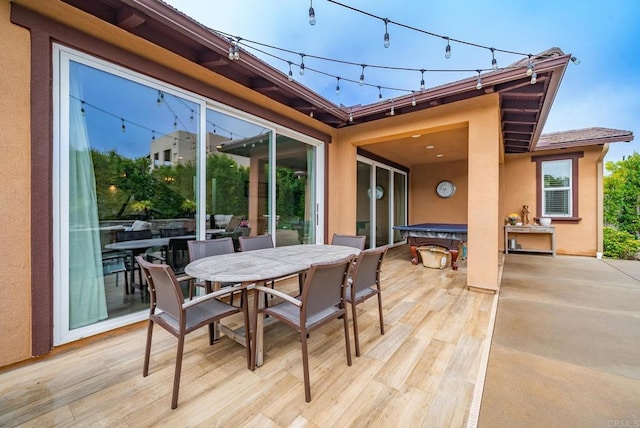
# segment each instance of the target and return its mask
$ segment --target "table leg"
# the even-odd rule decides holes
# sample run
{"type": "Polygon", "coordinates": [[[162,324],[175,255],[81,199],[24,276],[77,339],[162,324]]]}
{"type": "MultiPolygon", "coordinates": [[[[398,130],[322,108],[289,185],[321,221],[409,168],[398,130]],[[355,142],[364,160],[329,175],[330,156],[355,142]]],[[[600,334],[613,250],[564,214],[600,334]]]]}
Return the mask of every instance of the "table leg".
{"type": "Polygon", "coordinates": [[[264,351],[264,314],[260,312],[260,309],[264,308],[264,300],[259,298],[259,294],[258,290],[254,290],[254,299],[259,300],[257,302],[259,310],[254,313],[254,316],[257,317],[255,325],[256,325],[256,330],[255,359],[256,366],[259,367],[263,365],[264,351]]]}
{"type": "Polygon", "coordinates": [[[415,245],[410,245],[410,249],[412,256],[411,262],[413,265],[417,265],[419,261],[418,256],[417,250],[417,246],[415,245]]]}
{"type": "MultiPolygon", "coordinates": [[[[209,324],[209,331],[210,345],[213,345],[215,341],[217,341],[220,337],[219,322],[214,322],[209,324]]],[[[211,281],[205,281],[205,291],[207,294],[212,292],[215,289],[219,289],[219,283],[217,283],[212,287],[211,281]]]]}

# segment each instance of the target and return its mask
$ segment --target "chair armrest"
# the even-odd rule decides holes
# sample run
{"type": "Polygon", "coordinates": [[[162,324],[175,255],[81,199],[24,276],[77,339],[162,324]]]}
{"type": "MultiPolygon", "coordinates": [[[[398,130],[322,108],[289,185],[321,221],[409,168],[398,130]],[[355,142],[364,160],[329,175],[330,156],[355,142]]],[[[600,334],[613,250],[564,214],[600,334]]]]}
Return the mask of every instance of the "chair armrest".
{"type": "Polygon", "coordinates": [[[239,286],[228,287],[203,295],[182,304],[182,308],[185,309],[196,305],[208,300],[216,298],[223,295],[230,294],[237,291],[245,290],[251,287],[247,285],[237,285],[239,286]]]}
{"type": "Polygon", "coordinates": [[[277,290],[262,286],[256,286],[255,289],[271,295],[276,296],[295,305],[295,306],[300,307],[302,306],[302,302],[299,300],[285,293],[281,292],[277,290]]]}

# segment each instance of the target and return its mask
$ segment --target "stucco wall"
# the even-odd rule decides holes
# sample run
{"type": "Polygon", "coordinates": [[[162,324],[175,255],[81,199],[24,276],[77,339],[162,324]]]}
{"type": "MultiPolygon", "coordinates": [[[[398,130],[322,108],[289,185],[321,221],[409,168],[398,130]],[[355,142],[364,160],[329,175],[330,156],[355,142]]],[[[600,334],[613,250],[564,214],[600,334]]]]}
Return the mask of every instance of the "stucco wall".
{"type": "Polygon", "coordinates": [[[410,181],[409,224],[413,224],[429,222],[436,223],[467,223],[468,188],[467,181],[467,161],[448,162],[437,164],[422,165],[411,169],[410,181]],[[456,186],[456,192],[452,197],[444,199],[437,195],[435,189],[438,183],[443,180],[451,180],[456,186]]]}
{"type": "Polygon", "coordinates": [[[0,129],[0,150],[3,154],[4,160],[0,173],[0,181],[4,187],[0,197],[0,239],[2,243],[0,249],[0,284],[2,284],[2,308],[0,315],[0,367],[29,358],[31,354],[31,334],[30,241],[31,237],[30,222],[30,99],[29,87],[30,63],[30,34],[24,29],[10,23],[10,5],[8,1],[2,0],[0,4],[0,67],[2,74],[0,81],[0,115],[3,119],[3,125],[0,129]]]}
{"type": "MultiPolygon", "coordinates": [[[[597,172],[597,163],[602,151],[602,146],[586,147],[573,150],[536,152],[535,155],[546,154],[567,154],[578,151],[584,152],[584,156],[578,160],[579,180],[578,184],[579,200],[579,216],[581,220],[577,223],[571,223],[553,222],[556,229],[556,247],[559,254],[595,256],[597,249],[597,212],[603,208],[598,206],[596,196],[598,191],[597,172]]],[[[521,155],[509,155],[505,157],[505,178],[504,182],[505,192],[503,217],[512,212],[520,212],[522,205],[529,204],[531,213],[530,218],[532,222],[537,211],[536,200],[536,163],[531,161],[531,153],[521,155]]],[[[539,236],[517,235],[516,239],[526,248],[549,248],[549,239],[547,235],[539,236]]]]}

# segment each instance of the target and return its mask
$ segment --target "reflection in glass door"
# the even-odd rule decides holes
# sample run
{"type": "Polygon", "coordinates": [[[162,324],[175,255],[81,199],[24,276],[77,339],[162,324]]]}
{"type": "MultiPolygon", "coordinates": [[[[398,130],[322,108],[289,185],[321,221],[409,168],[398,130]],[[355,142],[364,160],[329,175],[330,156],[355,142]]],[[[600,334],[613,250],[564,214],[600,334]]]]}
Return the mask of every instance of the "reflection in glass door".
{"type": "Polygon", "coordinates": [[[406,173],[386,165],[358,155],[357,173],[356,231],[358,235],[367,235],[366,248],[373,248],[384,245],[391,245],[402,240],[398,233],[393,230],[393,225],[405,225],[407,220],[406,215],[407,194],[406,183],[406,173]],[[372,223],[376,227],[371,227],[372,223]]]}
{"type": "Polygon", "coordinates": [[[317,208],[316,187],[316,148],[299,140],[283,135],[278,135],[276,146],[276,167],[275,171],[276,195],[275,219],[270,218],[271,230],[275,230],[276,246],[283,246],[316,243],[316,212],[317,208]]]}

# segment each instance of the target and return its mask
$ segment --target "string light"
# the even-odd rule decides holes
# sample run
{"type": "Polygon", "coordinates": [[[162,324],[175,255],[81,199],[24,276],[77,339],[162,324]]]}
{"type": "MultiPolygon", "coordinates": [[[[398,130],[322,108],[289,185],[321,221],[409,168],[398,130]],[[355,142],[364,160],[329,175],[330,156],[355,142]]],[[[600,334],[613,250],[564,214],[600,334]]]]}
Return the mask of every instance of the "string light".
{"type": "Polygon", "coordinates": [[[309,24],[313,26],[316,24],[316,20],[315,13],[312,3],[313,3],[312,0],[311,0],[310,5],[309,12],[308,10],[309,18],[309,24]]]}
{"type": "Polygon", "coordinates": [[[451,57],[451,50],[450,41],[449,37],[445,37],[446,41],[447,39],[447,44],[445,50],[445,58],[448,59],[451,57]]]}
{"type": "Polygon", "coordinates": [[[238,37],[234,45],[233,61],[234,60],[239,60],[240,56],[239,55],[239,49],[238,45],[241,39],[239,38],[238,37]]]}
{"type": "Polygon", "coordinates": [[[85,116],[85,111],[84,104],[85,106],[85,101],[81,101],[81,114],[84,118],[85,116]]]}
{"type": "Polygon", "coordinates": [[[581,62],[577,57],[573,56],[572,55],[570,59],[575,65],[579,65],[581,62]]]}
{"type": "Polygon", "coordinates": [[[195,110],[191,109],[190,120],[192,123],[194,120],[194,111],[195,110]]]}
{"type": "Polygon", "coordinates": [[[414,108],[416,105],[416,101],[415,94],[412,90],[412,99],[411,104],[414,108]]]}
{"type": "Polygon", "coordinates": [[[177,124],[178,119],[177,114],[174,118],[174,122],[173,125],[174,129],[177,129],[178,127],[178,122],[177,124]]]}
{"type": "Polygon", "coordinates": [[[420,70],[421,74],[420,89],[422,91],[424,91],[425,90],[425,86],[424,73],[426,70],[422,69],[420,70]]]}
{"type": "Polygon", "coordinates": [[[364,70],[366,65],[364,64],[361,65],[362,69],[361,74],[359,80],[359,85],[362,86],[364,85],[364,81],[365,79],[364,74],[364,70]]]}
{"type": "Polygon", "coordinates": [[[229,60],[233,60],[234,58],[234,52],[233,39],[229,38],[229,45],[228,56],[229,60]]]}
{"type": "Polygon", "coordinates": [[[158,91],[157,104],[159,106],[161,105],[164,100],[164,93],[162,91],[158,91]]]}
{"type": "Polygon", "coordinates": [[[354,119],[353,118],[351,110],[349,113],[349,121],[350,123],[353,122],[354,119]]]}
{"type": "Polygon", "coordinates": [[[388,31],[388,26],[389,20],[388,18],[384,18],[383,21],[385,26],[384,43],[384,47],[387,48],[390,46],[390,37],[388,31]]]}
{"type": "Polygon", "coordinates": [[[122,133],[125,133],[126,132],[126,128],[125,121],[122,117],[121,119],[121,129],[122,133]]]}
{"type": "Polygon", "coordinates": [[[300,53],[301,59],[301,63],[299,69],[299,73],[300,75],[304,75],[305,70],[304,59],[305,54],[300,53]]]}
{"type": "Polygon", "coordinates": [[[529,54],[528,57],[528,62],[526,72],[526,76],[528,77],[532,75],[533,71],[533,66],[531,58],[531,54],[529,54]]]}
{"type": "Polygon", "coordinates": [[[395,114],[394,103],[392,99],[391,102],[390,116],[394,116],[395,114]]]}
{"type": "Polygon", "coordinates": [[[378,97],[380,101],[383,97],[382,98],[381,87],[379,86],[377,87],[379,91],[379,97],[378,97]]]}
{"type": "Polygon", "coordinates": [[[288,75],[288,79],[289,81],[293,81],[293,74],[291,66],[292,66],[292,62],[290,61],[288,61],[289,69],[288,75]]]}
{"type": "Polygon", "coordinates": [[[155,136],[155,132],[156,131],[152,130],[152,141],[155,141],[156,137],[155,136]]]}
{"type": "Polygon", "coordinates": [[[492,64],[492,68],[493,70],[497,70],[498,68],[497,61],[495,57],[495,49],[493,48],[491,48],[492,59],[491,64],[492,64]]]}
{"type": "Polygon", "coordinates": [[[476,88],[477,89],[479,90],[482,89],[483,84],[482,86],[481,75],[481,70],[477,70],[478,75],[477,79],[476,88]]]}
{"type": "Polygon", "coordinates": [[[340,93],[340,77],[335,78],[337,79],[336,88],[336,95],[339,95],[340,93]]]}
{"type": "Polygon", "coordinates": [[[537,80],[537,73],[534,71],[533,70],[531,77],[530,82],[532,85],[536,84],[537,80]]]}

